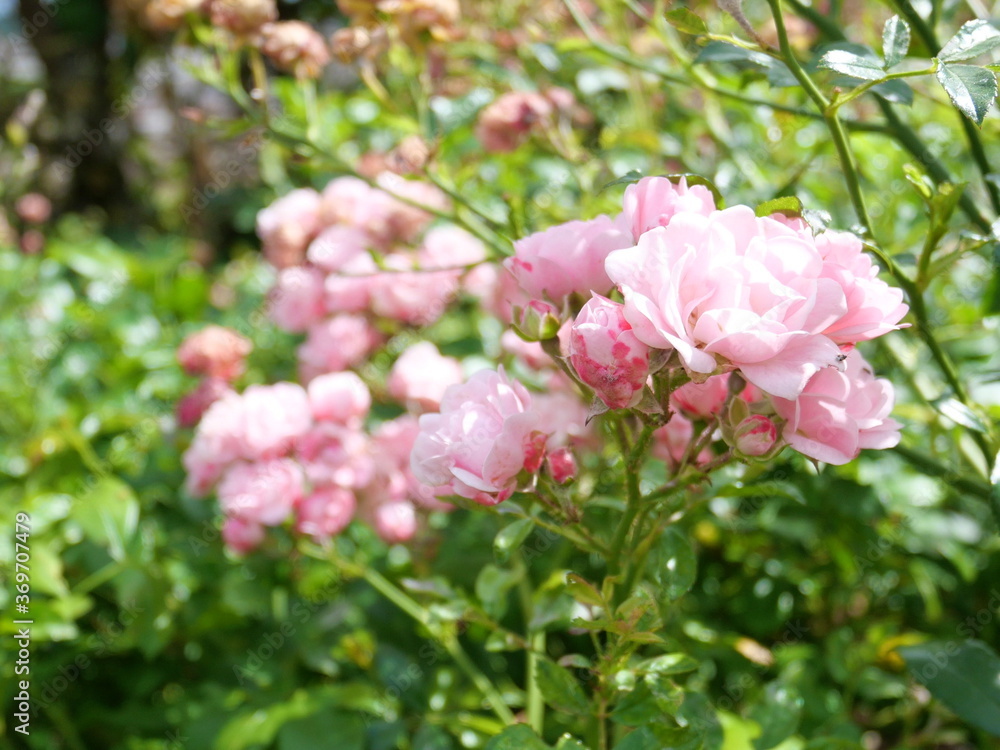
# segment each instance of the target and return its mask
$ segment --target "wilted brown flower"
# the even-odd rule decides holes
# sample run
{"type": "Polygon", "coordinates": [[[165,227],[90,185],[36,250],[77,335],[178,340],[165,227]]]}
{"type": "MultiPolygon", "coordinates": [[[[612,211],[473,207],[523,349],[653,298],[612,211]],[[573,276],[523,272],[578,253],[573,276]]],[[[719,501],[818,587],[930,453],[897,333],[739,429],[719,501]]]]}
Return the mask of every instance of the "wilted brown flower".
{"type": "Polygon", "coordinates": [[[170,31],[178,29],[184,24],[186,16],[198,12],[203,4],[201,0],[149,0],[144,9],[145,20],[152,29],[159,31],[170,31]]]}
{"type": "Polygon", "coordinates": [[[331,50],[336,57],[346,63],[351,63],[359,59],[373,60],[388,48],[388,37],[384,27],[377,27],[369,28],[358,26],[353,26],[336,30],[331,37],[331,50]]]}
{"type": "Polygon", "coordinates": [[[286,21],[266,25],[263,29],[263,39],[261,51],[271,59],[278,68],[293,73],[300,78],[317,78],[322,69],[330,60],[330,54],[323,37],[309,25],[300,21],[286,21]]]}
{"type": "Polygon", "coordinates": [[[209,0],[209,11],[212,23],[217,26],[227,29],[237,35],[246,36],[258,31],[266,24],[275,21],[278,16],[277,8],[275,0],[209,0]]]}

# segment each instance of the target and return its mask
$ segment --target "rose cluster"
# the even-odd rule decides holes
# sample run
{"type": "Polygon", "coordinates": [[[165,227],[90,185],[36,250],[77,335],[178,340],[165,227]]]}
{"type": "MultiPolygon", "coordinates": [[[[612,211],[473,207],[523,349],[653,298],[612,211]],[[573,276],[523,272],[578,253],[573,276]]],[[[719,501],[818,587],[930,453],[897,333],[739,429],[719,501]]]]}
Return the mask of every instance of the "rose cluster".
{"type": "MultiPolygon", "coordinates": [[[[339,534],[355,516],[368,523],[389,544],[409,540],[417,530],[419,510],[446,509],[431,490],[418,483],[409,469],[409,456],[418,431],[416,418],[407,414],[382,423],[369,433],[364,426],[372,401],[369,389],[354,372],[337,372],[315,377],[306,388],[290,382],[248,387],[242,394],[230,391],[208,408],[184,457],[188,490],[199,498],[215,492],[226,518],[221,532],[228,547],[245,553],[264,541],[266,528],[290,523],[295,532],[321,540],[339,534]]],[[[435,404],[437,391],[449,384],[446,378],[436,390],[420,380],[411,384],[397,376],[394,390],[403,397],[424,398],[426,403],[435,404]]],[[[457,364],[452,359],[444,364],[451,369],[457,364]]],[[[461,376],[451,372],[452,382],[461,376]]]]}
{"type": "Polygon", "coordinates": [[[280,270],[269,304],[270,316],[279,327],[292,332],[305,332],[308,336],[299,350],[301,375],[305,381],[318,374],[346,369],[364,361],[384,340],[375,323],[393,321],[408,325],[428,325],[440,317],[459,291],[462,279],[469,267],[485,260],[487,251],[477,238],[451,224],[430,227],[434,212],[448,208],[447,198],[431,185],[386,172],[377,177],[378,188],[352,176],[332,180],[321,193],[304,187],[285,195],[258,215],[257,228],[267,259],[280,270]]]}
{"type": "MultiPolygon", "coordinates": [[[[896,329],[907,310],[900,291],[882,281],[858,237],[828,230],[815,235],[803,220],[783,215],[759,216],[747,205],[719,209],[709,188],[652,176],[626,188],[621,214],[559,225],[520,240],[505,265],[529,300],[513,312],[515,328],[524,338],[557,339],[556,349],[606,409],[637,409],[669,419],[656,433],[653,454],[676,468],[684,459],[704,464],[713,457],[706,445],[693,446],[695,421],[718,426],[718,433],[742,458],[771,456],[786,445],[815,460],[845,464],[865,448],[889,448],[899,441],[899,424],[889,417],[893,402],[892,384],[876,377],[855,346],[896,329]]],[[[444,393],[440,413],[422,416],[412,458],[413,474],[422,481],[485,504],[503,501],[541,465],[548,422],[534,418],[530,395],[502,372],[479,376],[444,393]]]]}

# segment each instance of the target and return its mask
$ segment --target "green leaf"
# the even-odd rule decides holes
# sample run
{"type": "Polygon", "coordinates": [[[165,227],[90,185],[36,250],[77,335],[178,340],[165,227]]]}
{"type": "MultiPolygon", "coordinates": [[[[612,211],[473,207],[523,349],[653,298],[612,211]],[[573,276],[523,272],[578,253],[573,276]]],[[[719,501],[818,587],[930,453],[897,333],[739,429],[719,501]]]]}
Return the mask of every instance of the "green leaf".
{"type": "Polygon", "coordinates": [[[612,187],[619,185],[628,185],[633,184],[641,180],[643,176],[641,172],[637,170],[631,170],[624,175],[614,180],[609,182],[602,186],[599,192],[603,192],[612,187]]]}
{"type": "Polygon", "coordinates": [[[297,750],[301,748],[315,746],[316,738],[322,737],[325,745],[329,747],[335,747],[339,750],[362,750],[365,743],[365,733],[363,721],[356,715],[322,711],[305,718],[292,720],[283,725],[278,734],[278,750],[297,750]]]}
{"type": "Polygon", "coordinates": [[[855,78],[871,81],[879,80],[885,76],[885,72],[876,60],[841,49],[834,49],[824,54],[819,62],[819,66],[855,78]]]}
{"type": "Polygon", "coordinates": [[[644,682],[638,684],[633,690],[625,694],[623,698],[617,703],[611,715],[612,722],[631,726],[642,726],[653,722],[660,721],[664,718],[664,713],[649,687],[644,682]]]}
{"type": "Polygon", "coordinates": [[[981,67],[955,64],[951,65],[941,64],[937,73],[938,80],[958,109],[977,124],[981,125],[986,113],[997,95],[997,81],[993,72],[981,67]]]}
{"type": "Polygon", "coordinates": [[[584,604],[605,608],[607,605],[600,593],[595,587],[580,576],[574,573],[568,573],[566,578],[567,582],[567,589],[572,596],[578,601],[584,604]]]}
{"type": "Polygon", "coordinates": [[[910,26],[898,16],[894,16],[887,20],[884,26],[882,39],[883,53],[886,68],[894,67],[903,59],[909,50],[910,42],[910,26]]]}
{"type": "Polygon", "coordinates": [[[690,10],[686,8],[681,7],[669,11],[665,13],[665,17],[668,23],[669,23],[683,33],[694,35],[702,35],[708,32],[707,26],[701,18],[690,10]]]}
{"type": "Polygon", "coordinates": [[[492,564],[486,564],[481,570],[476,580],[475,587],[476,596],[482,602],[485,612],[495,619],[500,619],[506,613],[509,601],[508,591],[520,580],[520,574],[500,568],[492,564]]]}
{"type": "Polygon", "coordinates": [[[649,660],[641,664],[639,668],[649,672],[664,675],[670,675],[681,674],[693,671],[698,668],[699,664],[696,660],[684,653],[669,653],[649,660]]]}
{"type": "Polygon", "coordinates": [[[570,671],[546,659],[539,659],[538,664],[537,683],[547,703],[558,710],[582,715],[588,713],[590,707],[589,702],[578,681],[570,671]]]}
{"type": "Polygon", "coordinates": [[[1000,31],[987,21],[979,19],[967,22],[959,30],[946,44],[937,55],[938,59],[943,62],[953,62],[971,59],[987,52],[1000,45],[1000,31]]]}
{"type": "Polygon", "coordinates": [[[534,524],[531,519],[518,519],[501,529],[496,536],[493,543],[493,550],[496,561],[501,564],[507,563],[513,554],[524,542],[533,530],[534,524]]]}
{"type": "Polygon", "coordinates": [[[803,208],[801,201],[796,196],[784,196],[767,201],[758,205],[755,210],[756,217],[764,217],[776,213],[781,213],[794,216],[800,216],[803,208]]]}
{"type": "Polygon", "coordinates": [[[985,434],[988,433],[988,428],[978,415],[967,406],[953,397],[948,397],[934,402],[934,405],[942,415],[959,425],[968,429],[985,434]]]}
{"type": "Polygon", "coordinates": [[[614,750],[661,750],[661,743],[649,728],[644,727],[635,730],[628,735],[620,742],[614,746],[614,750]]]}
{"type": "Polygon", "coordinates": [[[568,735],[563,735],[556,744],[555,750],[588,750],[588,748],[572,737],[568,735]]]}
{"type": "Polygon", "coordinates": [[[690,728],[701,740],[695,747],[699,747],[703,750],[718,750],[723,744],[723,730],[714,709],[705,696],[701,694],[690,692],[686,694],[684,702],[676,716],[677,723],[684,727],[690,728]]]}
{"type": "Polygon", "coordinates": [[[933,696],[942,702],[964,720],[996,736],[1000,736],[1000,657],[982,641],[968,640],[958,646],[954,641],[931,642],[898,650],[914,677],[928,688],[933,696]]]}
{"type": "Polygon", "coordinates": [[[494,737],[487,744],[484,750],[549,750],[548,746],[541,740],[535,732],[524,724],[509,727],[494,737]]]}
{"type": "Polygon", "coordinates": [[[797,691],[783,685],[772,683],[766,687],[766,699],[751,711],[749,717],[761,727],[761,733],[753,742],[754,750],[768,750],[778,745],[795,733],[799,725],[803,702],[797,691]]]}
{"type": "Polygon", "coordinates": [[[696,579],[697,565],[694,551],[690,542],[677,528],[671,527],[663,533],[654,549],[652,557],[654,576],[654,580],[660,585],[661,591],[669,601],[675,601],[685,594],[693,585],[696,579]]]}

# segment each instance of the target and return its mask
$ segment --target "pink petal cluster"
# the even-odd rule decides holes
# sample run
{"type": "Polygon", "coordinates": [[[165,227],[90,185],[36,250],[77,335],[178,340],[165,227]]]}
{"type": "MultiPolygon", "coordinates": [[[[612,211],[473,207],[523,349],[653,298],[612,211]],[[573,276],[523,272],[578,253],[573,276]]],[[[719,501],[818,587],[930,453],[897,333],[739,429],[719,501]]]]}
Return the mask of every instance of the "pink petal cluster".
{"type": "Polygon", "coordinates": [[[350,367],[365,358],[380,341],[374,326],[381,318],[413,325],[427,325],[438,319],[459,292],[463,275],[486,260],[486,249],[479,240],[460,228],[446,225],[429,228],[435,213],[449,209],[448,198],[434,186],[386,172],[377,175],[377,188],[354,176],[335,179],[321,193],[308,189],[294,190],[258,214],[258,229],[268,258],[280,270],[269,297],[268,314],[278,326],[291,332],[308,332],[308,337],[299,354],[304,378],[320,373],[350,367]]]}
{"type": "Polygon", "coordinates": [[[894,401],[893,385],[887,380],[875,377],[870,366],[856,350],[846,356],[844,372],[833,369],[822,370],[812,377],[800,395],[794,400],[773,398],[775,411],[785,422],[782,437],[797,451],[816,460],[841,466],[856,458],[862,449],[882,449],[894,447],[900,440],[900,424],[889,417],[894,401]]]}
{"type": "Polygon", "coordinates": [[[242,394],[229,391],[207,410],[183,459],[188,475],[187,489],[198,497],[214,492],[226,517],[222,532],[228,548],[246,554],[266,539],[265,528],[290,521],[297,532],[322,540],[341,532],[354,517],[368,521],[387,542],[406,541],[417,529],[417,509],[448,508],[436,498],[433,490],[418,484],[409,469],[409,453],[418,431],[415,417],[404,417],[385,424],[370,436],[363,426],[371,405],[371,393],[354,372],[336,372],[317,376],[306,389],[290,383],[248,387],[242,394]]]}
{"type": "Polygon", "coordinates": [[[509,378],[502,369],[498,371],[480,370],[463,384],[450,386],[442,399],[440,412],[420,416],[420,430],[411,453],[411,467],[415,478],[432,487],[449,487],[452,493],[490,506],[507,499],[517,487],[519,475],[524,471],[532,473],[538,470],[544,458],[546,442],[550,432],[531,409],[531,396],[521,384],[509,378]]]}
{"type": "MultiPolygon", "coordinates": [[[[746,205],[719,210],[708,187],[651,176],[627,187],[619,216],[567,222],[519,240],[505,265],[528,298],[573,307],[582,295],[592,296],[579,312],[564,343],[575,372],[611,409],[636,406],[652,360],[678,362],[691,382],[671,395],[671,406],[692,420],[718,419],[725,439],[743,456],[769,455],[781,439],[807,455],[841,461],[861,447],[879,447],[890,442],[898,425],[888,418],[893,393],[882,380],[866,386],[850,366],[854,345],[896,330],[907,311],[901,290],[887,286],[856,236],[829,230],[815,235],[802,219],[780,215],[759,217],[746,205]],[[738,399],[744,406],[721,413],[730,400],[728,374],[736,372],[747,385],[738,399]],[[601,296],[613,289],[622,295],[623,305],[601,296]],[[855,421],[831,432],[830,424],[843,425],[842,412],[855,421]],[[835,391],[846,405],[836,407],[835,391]]],[[[676,418],[659,435],[660,443],[679,446],[688,426],[676,418]]],[[[659,451],[676,463],[678,457],[663,447],[659,451]]]]}
{"type": "Polygon", "coordinates": [[[611,409],[621,409],[636,405],[640,399],[650,371],[649,347],[637,339],[624,315],[624,306],[599,295],[595,294],[581,310],[571,328],[569,339],[569,360],[582,381],[594,389],[597,396],[611,409]]]}
{"type": "Polygon", "coordinates": [[[554,126],[560,116],[569,120],[578,119],[587,114],[581,110],[572,92],[566,89],[555,86],[542,92],[513,91],[504,93],[480,112],[475,129],[476,136],[487,151],[497,153],[507,153],[515,150],[534,133],[541,133],[554,126]]]}

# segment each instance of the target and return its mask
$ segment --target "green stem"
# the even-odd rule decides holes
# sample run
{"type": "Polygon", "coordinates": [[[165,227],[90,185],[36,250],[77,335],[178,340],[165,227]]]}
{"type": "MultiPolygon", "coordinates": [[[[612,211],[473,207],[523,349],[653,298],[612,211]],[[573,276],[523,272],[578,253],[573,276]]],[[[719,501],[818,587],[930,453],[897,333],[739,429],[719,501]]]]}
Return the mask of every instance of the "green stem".
{"type": "Polygon", "coordinates": [[[781,0],[768,0],[774,20],[781,53],[784,61],[807,94],[812,99],[823,116],[839,156],[852,203],[859,220],[871,238],[875,239],[873,228],[862,191],[856,162],[843,124],[838,118],[835,110],[830,111],[830,102],[799,63],[789,43],[781,9],[781,0]]]}
{"type": "Polygon", "coordinates": [[[530,624],[534,615],[533,597],[528,575],[528,569],[519,553],[516,561],[522,575],[518,584],[528,643],[526,668],[527,694],[527,709],[528,725],[540,736],[544,730],[544,699],[537,678],[539,656],[544,655],[546,647],[546,635],[544,630],[532,631],[530,624]]]}
{"type": "Polygon", "coordinates": [[[616,420],[616,433],[625,463],[625,482],[627,495],[626,508],[613,537],[608,559],[609,573],[613,576],[621,572],[621,558],[623,547],[635,520],[641,508],[641,495],[639,487],[639,477],[636,468],[637,460],[635,450],[642,443],[648,444],[648,437],[644,440],[643,436],[649,430],[651,434],[650,424],[645,426],[634,448],[630,447],[623,420],[616,420]]]}
{"type": "Polygon", "coordinates": [[[445,649],[459,667],[476,686],[501,721],[508,725],[515,724],[515,718],[502,696],[494,685],[479,669],[463,650],[454,632],[444,632],[433,623],[429,612],[417,602],[372,568],[346,560],[334,552],[331,557],[333,562],[346,574],[361,577],[386,598],[419,623],[425,626],[431,634],[445,649]]]}
{"type": "Polygon", "coordinates": [[[930,68],[913,71],[906,71],[889,74],[877,80],[868,81],[852,90],[848,93],[841,96],[836,96],[829,106],[828,112],[832,113],[845,104],[859,97],[874,87],[887,81],[935,74],[938,68],[937,62],[930,68]]]}
{"type": "MultiPolygon", "coordinates": [[[[1000,212],[1000,189],[986,178],[993,170],[988,160],[980,133],[971,121],[961,113],[955,112],[960,119],[965,137],[968,143],[970,152],[986,187],[994,212],[1000,212]]],[[[890,4],[908,21],[927,48],[930,57],[936,56],[942,47],[932,27],[916,11],[909,0],[890,0],[890,4]]]]}
{"type": "MultiPolygon", "coordinates": [[[[780,0],[768,0],[774,19],[780,47],[786,64],[809,96],[823,113],[840,158],[849,193],[859,219],[875,245],[872,249],[877,255],[906,294],[913,314],[917,321],[917,332],[926,344],[939,368],[958,399],[965,405],[974,410],[975,406],[971,400],[950,358],[937,341],[931,330],[923,295],[912,280],[902,272],[891,256],[881,250],[876,239],[860,185],[859,173],[847,135],[835,111],[830,112],[828,100],[799,64],[790,46],[783,20],[780,0]]],[[[983,452],[989,465],[994,457],[988,440],[979,432],[971,432],[972,436],[983,452]]]]}

